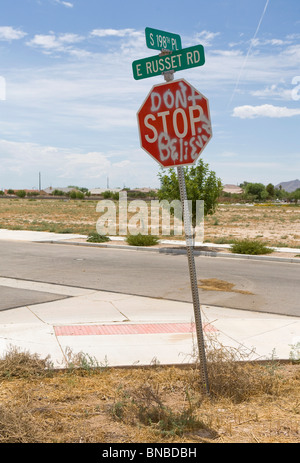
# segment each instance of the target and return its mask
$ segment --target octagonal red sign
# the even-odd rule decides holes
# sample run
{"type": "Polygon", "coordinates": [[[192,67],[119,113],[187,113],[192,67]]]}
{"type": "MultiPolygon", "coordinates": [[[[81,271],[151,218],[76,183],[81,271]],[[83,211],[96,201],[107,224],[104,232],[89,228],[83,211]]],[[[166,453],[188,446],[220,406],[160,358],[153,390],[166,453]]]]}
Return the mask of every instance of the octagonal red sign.
{"type": "Polygon", "coordinates": [[[194,164],[211,138],[212,134],[211,124],[208,100],[197,90],[184,79],[174,81],[153,86],[137,114],[141,146],[150,155],[163,167],[171,167],[194,164]]]}

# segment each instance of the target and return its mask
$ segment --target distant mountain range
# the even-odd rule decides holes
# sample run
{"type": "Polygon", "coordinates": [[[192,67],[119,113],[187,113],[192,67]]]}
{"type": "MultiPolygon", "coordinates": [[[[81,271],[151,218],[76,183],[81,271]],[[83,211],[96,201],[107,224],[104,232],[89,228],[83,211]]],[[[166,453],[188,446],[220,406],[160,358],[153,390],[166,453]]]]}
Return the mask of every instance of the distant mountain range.
{"type": "Polygon", "coordinates": [[[284,182],[282,182],[277,185],[275,185],[275,188],[279,188],[280,184],[282,188],[283,189],[288,192],[292,192],[296,190],[298,188],[300,188],[300,182],[297,178],[296,180],[284,182]]]}

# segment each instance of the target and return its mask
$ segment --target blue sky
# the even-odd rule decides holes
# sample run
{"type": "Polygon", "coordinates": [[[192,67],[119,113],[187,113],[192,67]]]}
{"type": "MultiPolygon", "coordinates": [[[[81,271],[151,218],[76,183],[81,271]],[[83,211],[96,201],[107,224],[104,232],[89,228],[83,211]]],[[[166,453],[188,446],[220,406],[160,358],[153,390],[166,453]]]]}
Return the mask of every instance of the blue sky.
{"type": "Polygon", "coordinates": [[[180,34],[183,48],[198,44],[204,45],[206,63],[202,67],[176,72],[175,78],[185,78],[210,100],[213,137],[201,156],[225,183],[239,184],[244,181],[275,183],[300,178],[300,0],[184,0],[109,0],[0,0],[0,188],[37,188],[39,172],[42,176],[42,187],[62,187],[74,184],[91,188],[106,187],[108,177],[110,187],[158,187],[158,164],[140,148],[136,114],[152,86],[163,82],[163,77],[157,77],[135,81],[132,74],[132,61],[157,54],[146,47],[145,28],[149,27],[180,34]]]}

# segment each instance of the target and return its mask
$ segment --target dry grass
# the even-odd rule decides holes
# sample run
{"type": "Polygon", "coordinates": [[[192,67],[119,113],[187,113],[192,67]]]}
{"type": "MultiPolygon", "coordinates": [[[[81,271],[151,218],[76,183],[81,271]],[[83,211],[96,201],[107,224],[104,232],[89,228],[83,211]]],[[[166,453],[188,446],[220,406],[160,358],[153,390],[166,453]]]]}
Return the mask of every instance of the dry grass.
{"type": "Polygon", "coordinates": [[[13,346],[11,346],[0,363],[0,379],[3,378],[31,378],[35,376],[39,377],[44,376],[50,372],[52,367],[52,363],[49,359],[49,357],[45,359],[41,359],[37,354],[33,354],[29,355],[26,351],[24,352],[20,351],[13,346]]]}
{"type": "Polygon", "coordinates": [[[269,246],[288,247],[300,247],[300,207],[289,205],[265,205],[264,204],[251,206],[241,205],[237,206],[231,205],[220,205],[213,216],[207,217],[205,221],[205,239],[207,242],[226,243],[236,240],[247,239],[256,239],[263,242],[269,246]]]}
{"type": "MultiPolygon", "coordinates": [[[[215,214],[205,218],[205,234],[204,238],[205,242],[222,243],[227,243],[237,239],[247,238],[265,242],[270,246],[281,246],[300,247],[300,207],[285,205],[257,205],[253,206],[239,205],[219,205],[215,214]]],[[[43,231],[61,233],[75,233],[88,235],[96,231],[96,223],[101,214],[96,211],[97,200],[54,200],[26,199],[0,199],[0,228],[43,231]]],[[[128,218],[132,217],[135,213],[129,213],[128,218]]]]}
{"type": "Polygon", "coordinates": [[[97,201],[77,201],[61,199],[57,200],[25,199],[0,199],[0,228],[39,231],[43,231],[59,233],[69,233],[88,234],[95,231],[95,225],[99,215],[96,211],[96,207],[97,201]]]}
{"type": "Polygon", "coordinates": [[[210,384],[210,397],[203,393],[198,366],[192,365],[184,368],[156,366],[149,368],[96,368],[82,367],[82,357],[76,357],[80,364],[58,371],[53,371],[47,362],[27,353],[21,353],[13,349],[0,362],[0,443],[77,443],[144,443],[198,443],[205,442],[218,443],[259,442],[266,443],[277,442],[294,443],[299,442],[300,402],[300,364],[282,364],[272,361],[266,364],[246,362],[243,352],[220,346],[215,340],[211,340],[207,355],[210,384]],[[24,365],[24,375],[20,366],[24,365]]]}

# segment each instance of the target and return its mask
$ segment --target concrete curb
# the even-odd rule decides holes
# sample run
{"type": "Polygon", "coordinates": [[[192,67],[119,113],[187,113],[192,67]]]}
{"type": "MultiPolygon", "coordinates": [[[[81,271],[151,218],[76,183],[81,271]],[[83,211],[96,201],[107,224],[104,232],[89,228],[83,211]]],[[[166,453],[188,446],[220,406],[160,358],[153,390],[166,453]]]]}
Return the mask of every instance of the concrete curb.
{"type": "MultiPolygon", "coordinates": [[[[186,249],[155,248],[142,246],[132,246],[102,243],[77,242],[73,242],[62,240],[46,240],[36,242],[42,243],[59,244],[80,246],[97,247],[118,249],[130,251],[141,251],[156,252],[166,254],[186,254],[186,249]]],[[[281,262],[296,263],[300,264],[300,258],[293,258],[274,256],[265,256],[251,255],[228,253],[222,253],[211,251],[199,251],[195,250],[194,253],[195,256],[218,257],[231,258],[246,259],[255,260],[270,261],[281,262]]]]}
{"type": "MultiPolygon", "coordinates": [[[[160,253],[165,254],[186,254],[185,243],[185,241],[167,240],[161,240],[160,245],[180,245],[182,247],[178,248],[162,247],[158,248],[145,246],[133,246],[118,244],[79,242],[75,240],[88,237],[85,235],[78,235],[74,234],[68,235],[64,235],[52,233],[42,232],[18,231],[0,229],[0,239],[23,241],[27,241],[39,243],[61,244],[68,245],[110,248],[131,251],[143,251],[160,253]],[[76,241],[69,241],[73,239],[76,241]]],[[[248,259],[266,261],[294,263],[300,263],[300,258],[265,255],[247,255],[213,251],[197,250],[194,251],[195,256],[217,257],[243,259],[248,259]]],[[[224,244],[219,245],[212,243],[196,243],[196,246],[202,246],[230,249],[230,245],[224,244]]],[[[276,252],[300,253],[300,249],[284,248],[279,248],[273,247],[272,249],[276,252]]],[[[124,241],[124,237],[117,237],[115,236],[110,239],[118,241],[124,241]]]]}

